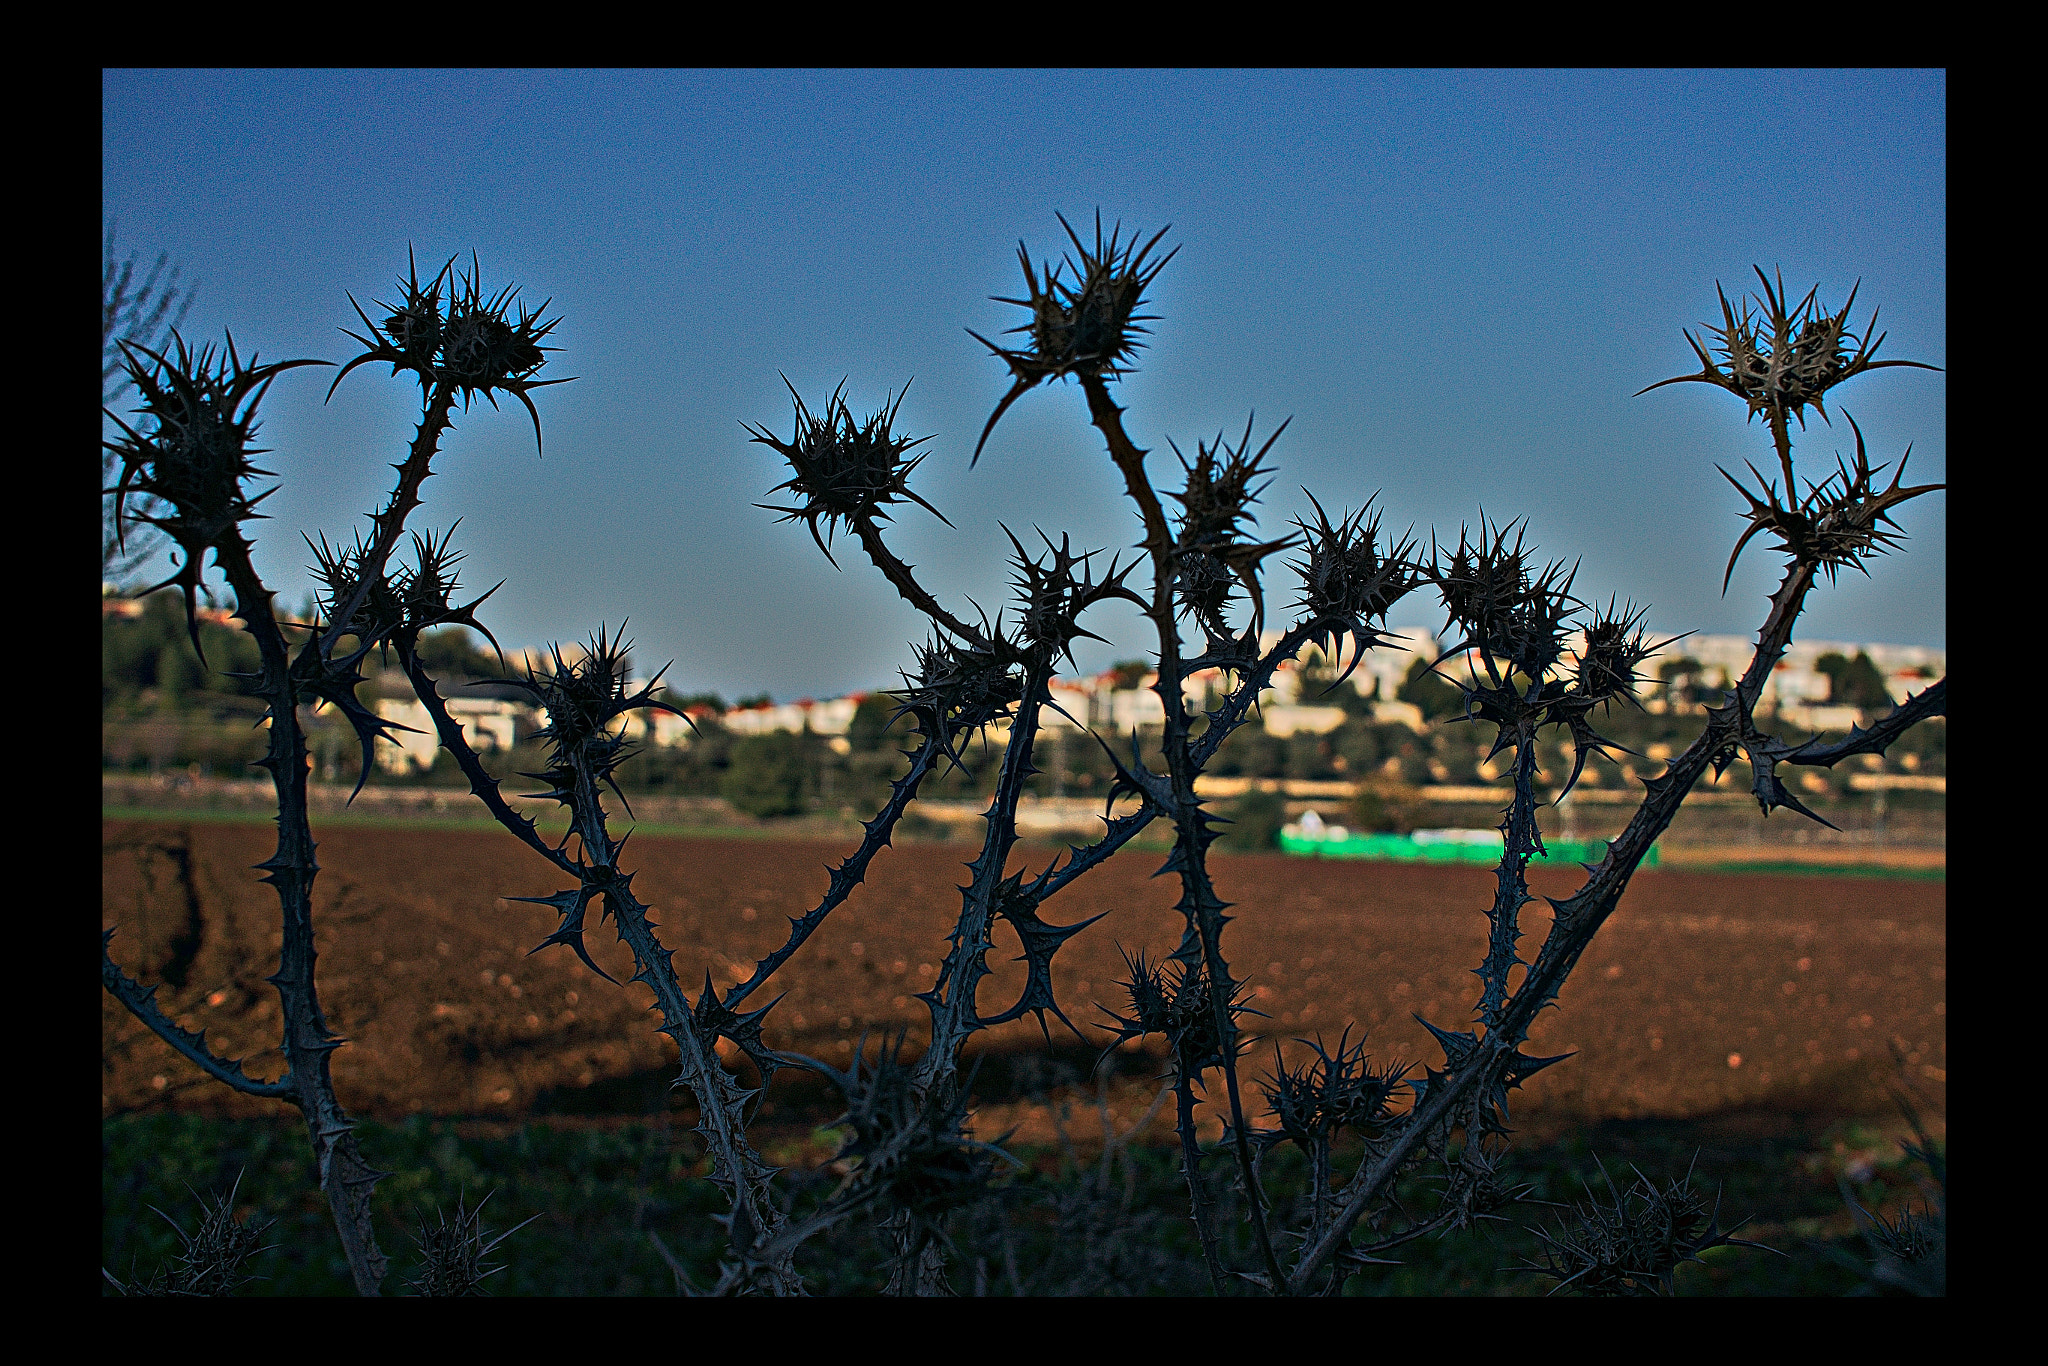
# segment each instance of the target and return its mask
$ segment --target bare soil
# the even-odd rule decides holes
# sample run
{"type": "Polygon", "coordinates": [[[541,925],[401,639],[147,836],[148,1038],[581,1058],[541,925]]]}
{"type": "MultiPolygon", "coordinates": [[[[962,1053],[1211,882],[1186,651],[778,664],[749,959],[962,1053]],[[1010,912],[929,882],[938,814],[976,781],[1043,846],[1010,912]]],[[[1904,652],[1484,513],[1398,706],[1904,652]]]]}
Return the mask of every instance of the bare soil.
{"type": "MultiPolygon", "coordinates": [[[[1662,869],[1643,873],[1532,1037],[1530,1052],[1577,1055],[1531,1081],[1517,1119],[1536,1129],[1610,1119],[1681,1119],[1741,1111],[1848,1115],[1884,1112],[1900,1054],[1921,1095],[1946,1098],[1945,882],[1711,873],[1662,869]]],[[[528,956],[557,923],[548,908],[506,899],[562,891],[560,876],[500,832],[425,827],[324,829],[316,894],[320,985],[331,1028],[350,1041],[333,1059],[341,1099],[355,1112],[391,1120],[416,1112],[502,1121],[540,1115],[641,1116],[668,1105],[675,1056],[642,985],[605,983],[559,947],[528,956]]],[[[1470,1017],[1493,880],[1490,870],[1216,855],[1211,868],[1234,916],[1225,945],[1252,989],[1253,1074],[1270,1068],[1275,1040],[1295,1059],[1299,1038],[1368,1031],[1376,1058],[1441,1063],[1415,1013],[1454,1030],[1470,1017]]],[[[119,927],[111,951],[179,1020],[260,1076],[277,1076],[276,899],[252,869],[274,846],[265,823],[111,819],[103,824],[103,927],[119,927]]],[[[863,886],[776,978],[770,1044],[844,1065],[864,1032],[925,1031],[924,990],[959,907],[967,847],[921,844],[883,853],[863,886]]],[[[1059,954],[1057,991],[1086,1043],[1052,1020],[1053,1050],[1029,1019],[986,1034],[979,1127],[1048,1139],[1062,1081],[1080,1080],[1101,1048],[1101,1008],[1124,1011],[1122,947],[1158,958],[1178,941],[1175,878],[1153,878],[1160,856],[1129,851],[1044,908],[1058,924],[1104,915],[1059,954]]],[[[826,866],[848,853],[847,842],[640,837],[627,856],[685,985],[739,981],[823,892],[826,866]]],[[[245,1099],[200,1076],[102,993],[103,1116],[167,1107],[223,1115],[275,1115],[276,1104],[245,1099]]],[[[830,1116],[832,1097],[784,1072],[766,1115],[808,1126],[830,1116]]],[[[1156,1060],[1127,1054],[1108,1102],[1126,1125],[1150,1104],[1156,1060]]],[[[980,1003],[987,1014],[1008,1006],[1023,978],[1013,942],[1000,938],[980,1003]]],[[[592,956],[622,983],[634,967],[607,927],[592,926],[592,956]]],[[[1570,870],[1536,869],[1534,891],[1561,898],[1577,885],[1570,870]]],[[[1550,925],[1541,899],[1523,913],[1529,955],[1550,925]]]]}

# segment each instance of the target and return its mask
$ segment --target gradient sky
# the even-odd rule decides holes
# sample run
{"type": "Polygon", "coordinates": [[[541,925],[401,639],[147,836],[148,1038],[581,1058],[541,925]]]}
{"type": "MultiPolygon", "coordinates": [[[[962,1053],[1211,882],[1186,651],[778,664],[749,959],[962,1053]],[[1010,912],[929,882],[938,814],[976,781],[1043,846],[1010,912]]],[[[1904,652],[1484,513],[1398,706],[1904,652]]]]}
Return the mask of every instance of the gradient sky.
{"type": "MultiPolygon", "coordinates": [[[[1524,515],[1543,553],[1580,561],[1580,594],[1645,601],[1662,631],[1754,632],[1776,563],[1753,543],[1724,599],[1719,588],[1741,501],[1714,468],[1769,459],[1768,436],[1730,395],[1696,384],[1630,397],[1646,384],[1698,367],[1680,332],[1717,316],[1715,283],[1746,291],[1756,262],[1836,306],[1860,278],[1856,326],[1879,304],[1886,356],[1946,364],[1945,75],[1935,73],[235,73],[115,71],[103,77],[103,211],[122,252],[169,253],[197,289],[185,333],[277,357],[349,358],[350,303],[390,298],[410,243],[429,270],[458,252],[563,317],[546,376],[580,377],[539,394],[545,457],[520,409],[460,414],[412,526],[444,528],[458,515],[468,583],[507,581],[485,613],[507,647],[573,639],[628,617],[638,659],[682,689],[818,697],[893,683],[924,623],[855,552],[835,572],[802,531],[755,507],[785,473],[740,423],[790,430],[786,376],[815,405],[842,379],[858,412],[914,379],[900,425],[935,438],[917,486],[958,528],[909,509],[893,542],[945,598],[1001,604],[1007,547],[997,523],[1123,548],[1140,534],[1075,386],[1037,390],[1013,406],[972,472],[967,460],[1006,373],[970,336],[1012,326],[1019,238],[1037,259],[1066,245],[1054,215],[1107,218],[1184,247],[1156,284],[1154,341],[1118,396],[1161,484],[1179,446],[1291,417],[1261,521],[1271,535],[1307,507],[1304,484],[1335,512],[1379,491],[1388,526],[1456,536],[1461,520],[1524,515]]],[[[259,570],[295,606],[309,589],[302,532],[345,537],[382,498],[416,417],[417,387],[364,367],[326,404],[326,372],[288,373],[265,401],[262,442],[282,483],[256,527],[259,570]]],[[[1945,495],[1904,509],[1905,548],[1815,596],[1801,638],[1946,645],[1945,495]]],[[[1912,448],[1912,482],[1945,481],[1945,374],[1893,369],[1850,381],[1800,444],[1802,476],[1819,477],[1854,443],[1840,412],[1854,414],[1879,460],[1912,448]]],[[[1084,669],[1148,651],[1147,629],[1120,607],[1092,624],[1112,642],[1079,650],[1084,669]]],[[[1393,624],[1442,624],[1420,595],[1393,624]]],[[[1295,597],[1284,573],[1269,596],[1274,617],[1295,597]]]]}

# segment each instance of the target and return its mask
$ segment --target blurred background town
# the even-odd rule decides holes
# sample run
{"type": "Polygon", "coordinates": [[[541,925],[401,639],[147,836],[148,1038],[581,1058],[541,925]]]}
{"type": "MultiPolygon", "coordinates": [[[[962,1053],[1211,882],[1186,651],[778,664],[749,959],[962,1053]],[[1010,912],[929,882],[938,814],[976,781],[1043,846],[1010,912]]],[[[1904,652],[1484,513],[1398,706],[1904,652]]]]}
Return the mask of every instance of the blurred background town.
{"type": "MultiPolygon", "coordinates": [[[[1198,789],[1233,821],[1226,844],[1237,849],[1272,849],[1282,826],[1309,813],[1363,832],[1496,824],[1507,796],[1501,760],[1487,760],[1491,727],[1465,723],[1459,695],[1440,675],[1463,676],[1464,661],[1440,658],[1440,641],[1426,629],[1406,628],[1345,676],[1314,650],[1277,673],[1253,720],[1230,738],[1198,789]]],[[[873,690],[824,699],[664,692],[688,717],[643,710],[627,722],[636,751],[618,776],[637,819],[681,827],[768,826],[822,831],[872,816],[903,769],[911,726],[880,679],[873,690]]],[[[255,646],[225,611],[201,609],[200,633],[210,670],[194,658],[174,590],[142,599],[103,595],[103,800],[107,806],[264,805],[270,785],[250,764],[266,747],[261,705],[232,676],[256,667],[255,646]]],[[[1800,796],[1837,830],[1784,815],[1759,818],[1742,761],[1692,800],[1666,843],[1945,848],[1945,721],[1914,728],[1890,753],[1798,773],[1800,796]]],[[[1652,660],[1635,706],[1616,706],[1595,725],[1628,753],[1589,762],[1575,792],[1545,820],[1551,835],[1599,839],[1618,830],[1665,759],[1698,735],[1703,713],[1751,659],[1746,637],[1692,635],[1652,660]]],[[[1114,771],[1107,752],[1082,727],[1121,747],[1155,738],[1162,714],[1149,662],[1133,658],[1094,676],[1058,679],[1020,828],[1027,836],[1079,838],[1097,830],[1114,771]]],[[[1767,726],[1789,739],[1848,730],[1946,674],[1944,650],[1871,642],[1798,641],[1766,685],[1761,709],[1767,726]]],[[[421,651],[489,768],[515,792],[536,786],[517,776],[544,767],[543,719],[524,692],[493,680],[522,677],[527,657],[497,652],[463,627],[429,634],[421,651]]],[[[369,660],[360,699],[396,727],[397,743],[380,743],[355,811],[465,812],[475,804],[400,673],[369,660]]],[[[962,751],[966,764],[929,781],[901,833],[909,838],[975,838],[1008,730],[999,723],[962,751]]],[[[338,811],[360,778],[360,747],[337,714],[305,713],[322,805],[338,811]]],[[[1553,796],[1572,768],[1562,737],[1543,746],[1543,785],[1553,796]]],[[[1188,680],[1190,702],[1213,707],[1232,682],[1214,670],[1188,680]]]]}

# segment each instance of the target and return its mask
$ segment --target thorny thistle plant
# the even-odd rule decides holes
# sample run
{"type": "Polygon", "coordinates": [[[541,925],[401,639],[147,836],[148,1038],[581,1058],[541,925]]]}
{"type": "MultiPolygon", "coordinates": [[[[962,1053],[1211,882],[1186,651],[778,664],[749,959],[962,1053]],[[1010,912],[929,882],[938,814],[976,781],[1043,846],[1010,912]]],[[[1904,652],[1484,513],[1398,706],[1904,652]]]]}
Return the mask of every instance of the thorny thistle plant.
{"type": "MultiPolygon", "coordinates": [[[[386,727],[352,700],[368,652],[391,650],[478,800],[571,887],[531,898],[561,917],[539,948],[566,946],[596,972],[583,941],[593,905],[626,944],[679,1055],[676,1084],[694,1098],[729,1246],[712,1293],[803,1293],[796,1257],[806,1241],[858,1214],[886,1232],[891,1293],[947,1293],[950,1219],[984,1200],[1004,1163],[999,1145],[973,1136],[967,1046],[978,1033],[1028,1015],[1086,1037],[1054,990],[1055,955],[1099,917],[1061,923],[1049,903],[1156,822],[1169,830],[1181,934],[1169,949],[1127,952],[1126,1014],[1107,1009],[1106,1047],[1162,1039],[1193,1218],[1212,1290],[1330,1295],[1410,1241],[1495,1218],[1528,1196],[1503,1176],[1512,1089],[1563,1060],[1522,1048],[1696,782],[1747,755],[1762,812],[1799,805],[1776,772],[1879,752],[1945,705],[1945,679],[1843,740],[1789,744],[1760,730],[1754,709],[1815,583],[1896,547],[1895,508],[1938,487],[1881,482],[1863,449],[1796,497],[1789,423],[1856,374],[1894,365],[1812,295],[1791,309],[1781,284],[1724,313],[1718,360],[1695,338],[1702,374],[1767,419],[1786,492],[1759,478],[1736,550],[1768,531],[1785,566],[1748,668],[1569,897],[1551,900],[1551,924],[1532,958],[1521,951],[1528,862],[1540,853],[1538,736],[1561,731],[1575,750],[1566,794],[1592,758],[1619,750],[1594,724],[1614,704],[1633,705],[1645,662],[1667,645],[1644,632],[1645,607],[1582,601],[1565,561],[1539,559],[1521,520],[1462,528],[1454,544],[1384,536],[1373,500],[1295,520],[1291,534],[1262,540],[1254,514],[1280,434],[1198,443],[1162,493],[1109,392],[1145,344],[1146,292],[1174,253],[1098,220],[1091,246],[1062,219],[1074,255],[1026,272],[1014,347],[982,339],[1010,376],[972,452],[977,461],[1004,412],[1035,387],[1071,379],[1144,527],[1129,564],[1034,529],[1038,551],[1006,526],[1013,601],[994,613],[948,607],[887,544],[886,524],[907,503],[941,514],[909,485],[931,440],[898,431],[902,392],[858,418],[837,389],[814,411],[794,389],[791,436],[745,427],[788,466],[770,510],[803,525],[826,556],[842,533],[932,626],[895,695],[912,726],[904,771],[822,893],[746,978],[720,992],[707,971],[693,1000],[626,869],[609,820],[630,712],[673,707],[626,677],[627,643],[603,626],[575,658],[556,651],[515,681],[547,714],[544,796],[567,808],[570,834],[553,843],[510,807],[456,722],[416,647],[429,625],[482,625],[458,595],[450,536],[414,534],[410,566],[392,561],[457,402],[509,393],[530,412],[552,324],[448,265],[424,284],[411,269],[380,323],[358,306],[363,351],[339,371],[382,362],[420,383],[422,416],[390,499],[342,549],[312,542],[322,590],[315,622],[279,622],[247,556],[255,401],[285,364],[130,350],[144,418],[117,443],[122,486],[164,500],[189,600],[202,554],[213,553],[262,652],[281,842],[264,868],[284,913],[285,1077],[257,1082],[168,1017],[103,951],[104,985],[193,1064],[236,1089],[301,1105],[359,1290],[375,1294],[386,1267],[369,1228],[370,1170],[335,1099],[312,968],[312,861],[300,703],[340,707],[367,751],[386,727]],[[1245,1076],[1249,984],[1226,952],[1227,911],[1207,868],[1220,825],[1194,785],[1283,665],[1313,645],[1348,673],[1389,642],[1387,614],[1425,588],[1441,602],[1454,643],[1435,667],[1464,697],[1462,721],[1493,728],[1491,755],[1511,751],[1513,791],[1468,1028],[1425,1021],[1441,1063],[1375,1063],[1364,1035],[1300,1041],[1315,1060],[1292,1067],[1277,1053],[1255,1114],[1245,1076]],[[750,1003],[862,881],[934,770],[987,759],[996,766],[982,842],[923,1003],[931,1022],[918,1055],[902,1034],[843,1070],[773,1046],[775,1001],[750,1003]],[[1101,836],[1031,873],[1007,873],[1051,683],[1106,602],[1135,604],[1154,629],[1162,725],[1154,747],[1097,736],[1115,769],[1101,836]],[[790,1066],[814,1071],[845,1096],[839,1190],[799,1214],[747,1134],[768,1082],[790,1066]],[[1277,1202],[1264,1185],[1263,1158],[1285,1144],[1309,1155],[1313,1187],[1305,1207],[1277,1202]],[[1255,1250],[1248,1265],[1226,1253],[1210,1166],[1232,1171],[1255,1250]],[[999,924],[1022,943],[1026,982],[1009,1003],[981,1001],[999,924]],[[1266,636],[1266,576],[1278,564],[1297,582],[1288,625],[1266,636]],[[1198,716],[1186,701],[1190,675],[1213,668],[1225,680],[1220,699],[1198,716]],[[1401,1204],[1396,1183],[1420,1173],[1436,1188],[1431,1209],[1401,1204]],[[1200,1103],[1222,1115],[1220,1144],[1197,1138],[1200,1103]],[[720,1060],[729,1043],[753,1063],[754,1085],[720,1060]],[[1358,1141],[1356,1165],[1338,1171],[1338,1136],[1358,1141]]],[[[1643,1183],[1547,1235],[1543,1272],[1581,1291],[1669,1289],[1677,1265],[1731,1239],[1691,1186],[1643,1183]]]]}
{"type": "MultiPolygon", "coordinates": [[[[314,622],[294,623],[275,615],[275,595],[255,570],[243,524],[262,517],[257,508],[271,490],[250,487],[269,474],[254,463],[257,406],[277,375],[322,360],[244,361],[233,342],[195,352],[175,333],[168,351],[125,344],[129,380],[141,397],[134,425],[112,414],[120,435],[105,445],[121,469],[114,493],[120,515],[160,527],[178,546],[177,574],[196,648],[196,600],[209,554],[233,596],[235,614],[258,647],[261,667],[246,681],[265,704],[269,751],[259,763],[272,777],[278,813],[278,849],[260,867],[280,900],[280,966],[268,980],[281,995],[284,1075],[260,1081],[170,1018],[147,988],[113,962],[103,934],[103,986],[191,1064],[243,1094],[285,1101],[300,1108],[355,1287],[377,1295],[389,1267],[373,1228],[371,1199],[380,1174],[362,1158],[349,1116],[334,1095],[330,1055],[344,1043],[327,1028],[315,977],[313,891],[318,872],[307,806],[310,760],[299,707],[331,705],[345,714],[363,749],[365,774],[375,742],[392,729],[356,699],[363,661],[372,650],[393,649],[443,730],[461,736],[416,654],[421,631],[442,623],[475,624],[477,601],[456,606],[456,553],[445,536],[413,534],[411,566],[392,563],[458,402],[510,393],[539,421],[528,394],[554,380],[537,380],[551,323],[522,308],[513,318],[514,290],[486,294],[474,256],[470,274],[454,278],[452,261],[424,286],[413,269],[381,325],[357,309],[369,335],[351,334],[366,350],[340,369],[334,384],[360,365],[386,361],[421,384],[421,417],[387,502],[337,550],[323,534],[312,546],[320,590],[314,622]],[[156,512],[130,513],[125,499],[140,494],[156,512]]],[[[501,802],[492,783],[489,801],[541,849],[554,852],[501,802]]]]}
{"type": "MultiPolygon", "coordinates": [[[[1845,1175],[1837,1174],[1842,1198],[1866,1244],[1867,1260],[1860,1261],[1838,1247],[1825,1248],[1829,1257],[1855,1273],[1861,1282],[1851,1295],[1934,1297],[1946,1296],[1947,1165],[1945,1144],[1931,1136],[1906,1091],[1895,1088],[1893,1095],[1916,1140],[1899,1144],[1907,1161],[1925,1171],[1918,1181],[1921,1199],[1917,1206],[1910,1201],[1892,1217],[1866,1209],[1856,1198],[1845,1175]]],[[[1902,1076],[1906,1075],[1903,1056],[1895,1043],[1892,1050],[1902,1076]]]]}
{"type": "Polygon", "coordinates": [[[413,1290],[422,1297],[474,1297],[486,1294],[483,1281],[505,1268],[502,1264],[488,1265],[485,1259],[517,1231],[541,1216],[535,1215],[504,1233],[491,1238],[482,1225],[483,1206],[490,1198],[488,1194],[474,1208],[466,1209],[460,1196],[453,1219],[438,1210],[432,1224],[422,1218],[414,1240],[421,1253],[421,1267],[410,1283],[413,1290]]]}
{"type": "Polygon", "coordinates": [[[1017,254],[1025,276],[1026,298],[997,300],[1027,309],[1029,318],[1008,332],[1027,334],[1024,346],[1005,348],[970,330],[971,334],[1009,367],[1015,381],[990,416],[973,454],[975,464],[1000,417],[1019,397],[1040,384],[1072,376],[1085,382],[1117,378],[1128,369],[1149,330],[1139,324],[1156,320],[1155,315],[1139,313],[1145,291],[1179,248],[1153,261],[1150,255],[1168,230],[1163,228],[1144,244],[1122,238],[1119,224],[1105,240],[1098,212],[1092,250],[1062,216],[1060,220],[1078,256],[1034,270],[1027,247],[1020,241],[1017,254]]]}
{"type": "Polygon", "coordinates": [[[202,1213],[196,1230],[188,1235],[178,1221],[160,1210],[154,1211],[174,1228],[182,1245],[180,1253],[144,1278],[132,1273],[125,1284],[103,1269],[103,1275],[119,1295],[145,1297],[227,1297],[254,1278],[243,1269],[248,1260],[269,1249],[262,1239],[276,1221],[244,1222],[234,1214],[242,1173],[227,1192],[209,1201],[198,1196],[202,1213]]]}
{"type": "Polygon", "coordinates": [[[1684,1263],[1700,1263],[1705,1252],[1725,1246],[1776,1251],[1720,1228],[1719,1195],[1710,1206],[1702,1192],[1693,1189],[1691,1171],[1681,1180],[1659,1185],[1638,1171],[1636,1183],[1624,1192],[1600,1164],[1610,1195],[1606,1205],[1589,1185],[1587,1201],[1574,1208],[1549,1231],[1537,1229],[1540,1257],[1517,1269],[1554,1279],[1552,1294],[1568,1289],[1603,1297],[1672,1295],[1675,1273],[1684,1263]]]}

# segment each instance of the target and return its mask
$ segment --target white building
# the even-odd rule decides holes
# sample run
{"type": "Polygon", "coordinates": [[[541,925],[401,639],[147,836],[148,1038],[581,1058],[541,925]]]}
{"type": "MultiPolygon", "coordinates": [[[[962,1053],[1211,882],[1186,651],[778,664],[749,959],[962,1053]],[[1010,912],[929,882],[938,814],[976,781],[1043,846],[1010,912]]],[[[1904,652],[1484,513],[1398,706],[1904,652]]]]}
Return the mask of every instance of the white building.
{"type": "Polygon", "coordinates": [[[820,702],[808,698],[784,704],[765,704],[729,710],[719,720],[726,729],[740,735],[757,735],[781,731],[796,733],[807,728],[820,735],[844,736],[860,703],[868,694],[858,693],[820,702]]]}
{"type": "MultiPolygon", "coordinates": [[[[388,772],[404,775],[410,768],[431,769],[441,748],[432,717],[425,706],[415,698],[383,698],[376,703],[375,712],[382,719],[410,729],[398,731],[375,747],[378,766],[388,772]]],[[[537,724],[536,713],[529,707],[501,699],[454,697],[446,700],[447,711],[462,727],[468,744],[480,753],[514,748],[520,723],[537,724]]]]}
{"type": "MultiPolygon", "coordinates": [[[[1367,651],[1349,677],[1360,697],[1392,702],[1417,659],[1434,662],[1440,654],[1440,643],[1433,633],[1418,626],[1383,633],[1389,643],[1367,651]]],[[[1301,697],[1302,660],[1315,667],[1324,661],[1319,647],[1309,646],[1297,660],[1284,661],[1275,672],[1272,686],[1261,697],[1262,708],[1277,700],[1279,704],[1317,705],[1312,697],[1301,697]]],[[[1268,631],[1261,639],[1261,650],[1270,649],[1281,637],[1280,631],[1268,631]]],[[[1339,644],[1348,646],[1348,638],[1339,644]]],[[[1348,654],[1343,663],[1351,663],[1348,654]]]]}

